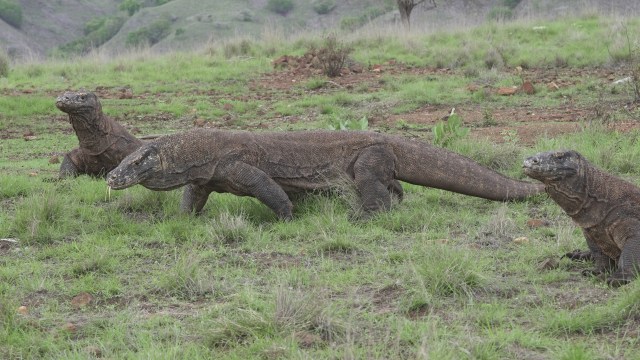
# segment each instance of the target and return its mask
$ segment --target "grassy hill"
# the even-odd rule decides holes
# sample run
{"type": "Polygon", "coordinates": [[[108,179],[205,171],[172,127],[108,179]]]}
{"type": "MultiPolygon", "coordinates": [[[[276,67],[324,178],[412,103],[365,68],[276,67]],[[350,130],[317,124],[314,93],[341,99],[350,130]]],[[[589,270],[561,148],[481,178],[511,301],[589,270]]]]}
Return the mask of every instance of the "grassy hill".
{"type": "MultiPolygon", "coordinates": [[[[1,0],[20,4],[22,11],[22,26],[13,26],[0,19],[0,47],[13,58],[38,57],[51,54],[69,55],[75,52],[85,52],[94,47],[101,47],[110,53],[118,53],[135,46],[148,46],[158,51],[190,49],[210,41],[217,42],[231,37],[282,38],[312,31],[341,31],[349,33],[371,23],[375,26],[400,21],[394,0],[326,1],[329,11],[321,11],[318,7],[319,0],[293,0],[294,8],[283,16],[267,9],[268,0],[218,1],[172,0],[164,3],[153,0],[137,0],[143,7],[131,15],[118,7],[123,0],[58,0],[54,1],[36,0],[1,0]]],[[[438,2],[438,8],[429,12],[419,5],[412,15],[412,28],[421,31],[441,31],[478,25],[490,19],[499,20],[565,16],[590,11],[601,14],[625,15],[640,13],[640,4],[632,0],[615,0],[607,2],[592,0],[570,0],[559,3],[549,0],[523,1],[495,0],[455,0],[438,2]]]]}

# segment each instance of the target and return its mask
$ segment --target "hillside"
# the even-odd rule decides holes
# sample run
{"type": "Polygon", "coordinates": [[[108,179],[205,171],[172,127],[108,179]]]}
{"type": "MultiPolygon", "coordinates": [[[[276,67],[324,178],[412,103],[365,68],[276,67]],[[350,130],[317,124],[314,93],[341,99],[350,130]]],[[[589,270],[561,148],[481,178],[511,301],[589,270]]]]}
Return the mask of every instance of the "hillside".
{"type": "MultiPolygon", "coordinates": [[[[325,1],[335,6],[325,13],[320,13],[316,7],[319,0],[294,0],[295,8],[285,15],[280,15],[266,9],[268,0],[221,0],[206,2],[195,0],[172,0],[160,6],[153,0],[139,1],[144,7],[131,16],[118,8],[122,0],[6,0],[18,2],[22,9],[22,25],[17,28],[0,19],[0,47],[14,59],[37,58],[49,55],[61,46],[67,45],[60,53],[68,55],[71,49],[84,51],[98,44],[110,53],[120,52],[131,46],[147,45],[158,51],[199,47],[206,42],[241,36],[255,37],[296,35],[302,32],[336,30],[350,32],[370,23],[399,23],[399,16],[394,0],[363,0],[325,1]],[[104,27],[98,29],[102,34],[86,34],[87,22],[108,19],[115,22],[106,36],[104,27]]],[[[446,2],[439,0],[437,9],[429,11],[419,5],[412,14],[412,28],[416,31],[435,31],[445,29],[473,26],[491,19],[528,19],[542,17],[551,18],[578,13],[590,12],[607,15],[620,15],[627,16],[640,13],[640,3],[632,0],[615,0],[607,2],[592,0],[568,0],[561,4],[548,0],[528,0],[516,1],[494,0],[454,0],[446,2]],[[513,8],[504,10],[509,3],[513,8]]]]}

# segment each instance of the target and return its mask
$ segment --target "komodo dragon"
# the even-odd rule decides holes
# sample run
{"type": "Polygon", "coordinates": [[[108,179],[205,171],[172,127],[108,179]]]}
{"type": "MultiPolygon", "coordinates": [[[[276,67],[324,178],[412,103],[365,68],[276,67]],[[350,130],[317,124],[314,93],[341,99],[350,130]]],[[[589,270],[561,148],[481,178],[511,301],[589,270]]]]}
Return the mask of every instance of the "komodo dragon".
{"type": "Polygon", "coordinates": [[[618,286],[629,282],[637,275],[640,264],[640,188],[630,183],[606,173],[596,168],[577,152],[568,150],[539,153],[524,160],[524,173],[530,177],[542,181],[548,194],[574,221],[583,231],[590,253],[576,252],[565,255],[575,259],[594,259],[596,269],[584,271],[583,275],[603,275],[608,272],[614,270],[607,278],[607,283],[613,286],[618,286]]]}
{"type": "Polygon", "coordinates": [[[255,197],[275,212],[280,219],[292,219],[292,204],[289,197],[302,192],[328,189],[346,179],[353,179],[365,215],[390,208],[392,194],[402,198],[403,192],[400,181],[442,189],[498,201],[520,199],[545,191],[542,185],[510,179],[463,156],[416,140],[370,132],[342,131],[311,131],[255,133],[242,131],[228,131],[209,129],[199,129],[182,133],[169,135],[147,143],[124,159],[121,164],[107,175],[108,185],[113,189],[122,189],[138,184],[152,190],[170,190],[189,184],[184,193],[181,205],[182,211],[200,213],[211,192],[227,192],[238,195],[255,197]]]}
{"type": "Polygon", "coordinates": [[[72,150],[65,155],[60,167],[59,174],[60,178],[85,174],[97,177],[103,177],[114,168],[129,154],[141,146],[143,142],[132,135],[122,126],[102,112],[102,106],[97,96],[90,92],[66,92],[58,97],[56,101],[57,108],[69,115],[69,120],[79,140],[79,147],[72,150]]]}

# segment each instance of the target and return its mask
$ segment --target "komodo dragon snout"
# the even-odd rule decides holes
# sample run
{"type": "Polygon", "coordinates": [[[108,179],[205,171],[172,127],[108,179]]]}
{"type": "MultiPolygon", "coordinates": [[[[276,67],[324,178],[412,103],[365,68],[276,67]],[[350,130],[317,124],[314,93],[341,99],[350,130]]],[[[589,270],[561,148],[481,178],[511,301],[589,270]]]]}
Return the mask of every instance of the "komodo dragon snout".
{"type": "Polygon", "coordinates": [[[122,160],[119,166],[111,171],[107,174],[107,183],[109,187],[115,190],[124,189],[144,182],[149,179],[153,178],[156,173],[162,170],[162,163],[157,149],[152,146],[148,146],[132,153],[122,160]]]}
{"type": "Polygon", "coordinates": [[[80,111],[86,111],[86,109],[94,109],[98,101],[96,95],[90,92],[66,92],[56,98],[56,107],[62,111],[66,113],[72,113],[80,111]]]}
{"type": "Polygon", "coordinates": [[[524,173],[528,176],[544,183],[544,182],[552,180],[556,181],[577,174],[581,155],[574,151],[570,150],[559,150],[539,153],[524,160],[523,167],[524,173]]]}

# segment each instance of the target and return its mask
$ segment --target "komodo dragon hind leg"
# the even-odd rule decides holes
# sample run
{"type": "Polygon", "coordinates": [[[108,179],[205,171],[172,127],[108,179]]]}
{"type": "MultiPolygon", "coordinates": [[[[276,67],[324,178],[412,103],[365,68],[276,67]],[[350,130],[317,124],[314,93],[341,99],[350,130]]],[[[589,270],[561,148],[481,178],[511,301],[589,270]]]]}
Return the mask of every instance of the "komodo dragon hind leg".
{"type": "Polygon", "coordinates": [[[392,193],[402,198],[402,188],[399,182],[394,178],[395,156],[390,150],[382,146],[372,146],[362,151],[358,157],[354,164],[354,179],[357,190],[361,200],[363,213],[365,217],[377,211],[390,209],[391,205],[391,193],[392,193]]]}
{"type": "Polygon", "coordinates": [[[389,185],[388,187],[388,191],[397,198],[398,202],[403,200],[403,189],[399,181],[394,179],[393,179],[389,185]]]}
{"type": "Polygon", "coordinates": [[[627,240],[623,248],[618,263],[618,269],[610,275],[607,279],[608,284],[613,287],[617,287],[631,282],[640,272],[640,238],[634,237],[627,240]]]}

